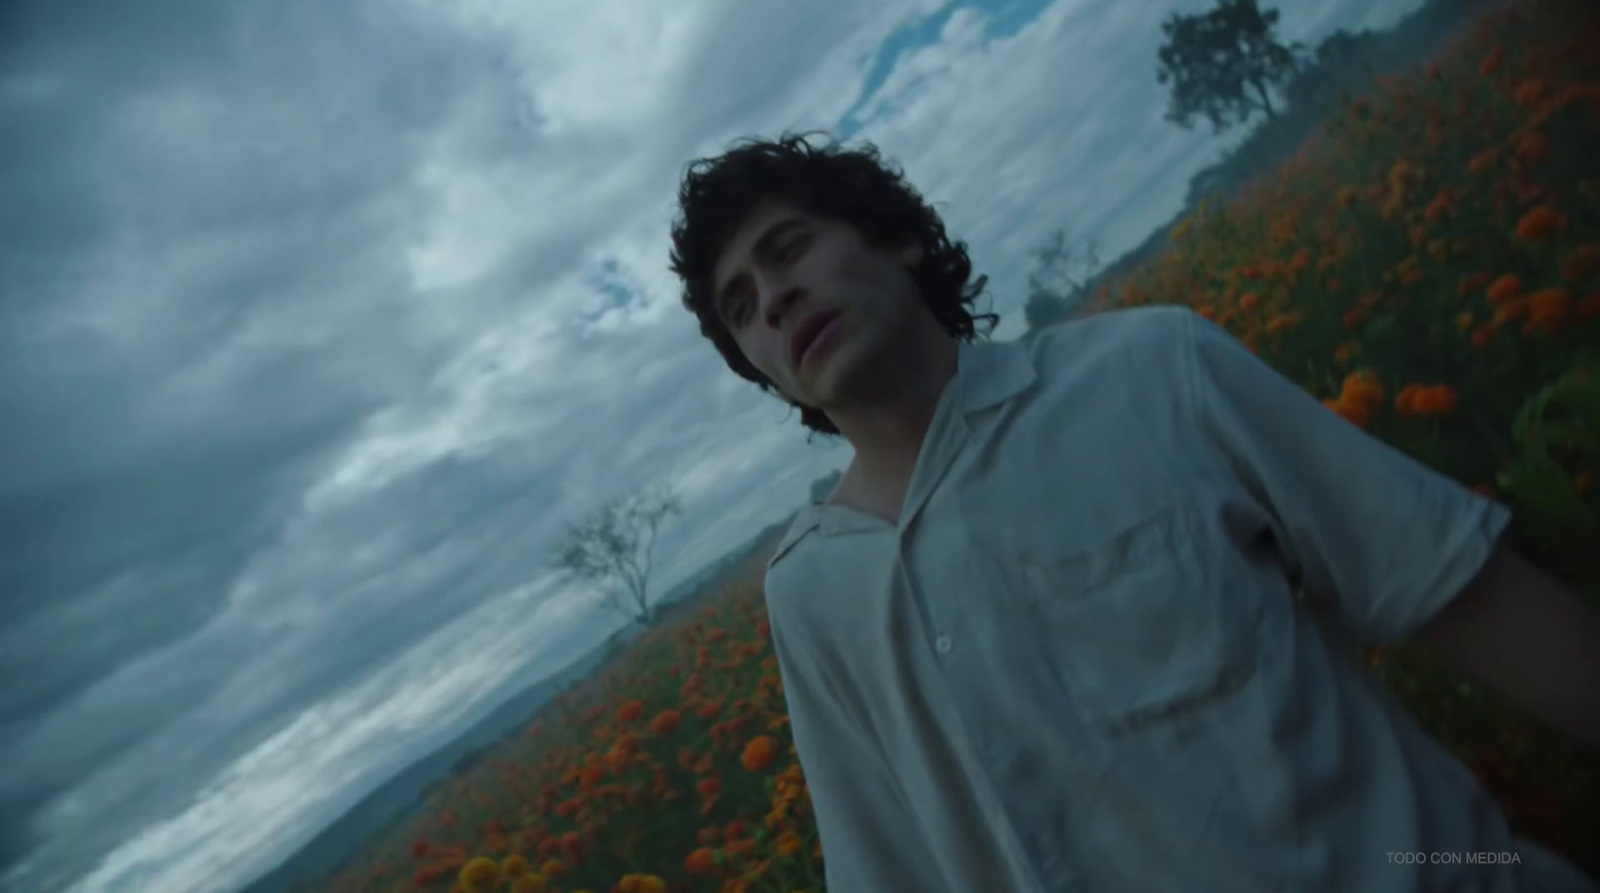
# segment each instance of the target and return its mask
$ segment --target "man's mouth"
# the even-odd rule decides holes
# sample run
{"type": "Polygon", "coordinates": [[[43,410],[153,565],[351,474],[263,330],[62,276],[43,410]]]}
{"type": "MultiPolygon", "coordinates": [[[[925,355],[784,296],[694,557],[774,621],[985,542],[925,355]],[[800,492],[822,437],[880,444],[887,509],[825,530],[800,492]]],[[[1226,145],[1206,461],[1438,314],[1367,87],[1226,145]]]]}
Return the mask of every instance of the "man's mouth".
{"type": "Polygon", "coordinates": [[[792,359],[797,366],[804,360],[806,353],[824,331],[839,315],[835,312],[823,312],[807,320],[796,334],[795,341],[796,345],[792,359]]]}

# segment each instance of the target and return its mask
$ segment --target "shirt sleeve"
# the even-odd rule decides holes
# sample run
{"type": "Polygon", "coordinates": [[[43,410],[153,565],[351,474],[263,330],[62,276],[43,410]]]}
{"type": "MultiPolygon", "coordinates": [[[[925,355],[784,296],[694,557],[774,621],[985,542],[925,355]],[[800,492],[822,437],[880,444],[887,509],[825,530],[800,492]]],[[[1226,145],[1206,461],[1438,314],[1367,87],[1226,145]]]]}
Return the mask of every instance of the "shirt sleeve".
{"type": "Polygon", "coordinates": [[[1274,541],[1292,577],[1329,603],[1346,627],[1369,645],[1409,637],[1472,581],[1489,557],[1512,518],[1508,507],[1483,497],[1350,423],[1258,358],[1223,328],[1191,311],[1185,311],[1191,396],[1205,444],[1228,480],[1241,487],[1270,520],[1274,541]]]}
{"type": "Polygon", "coordinates": [[[833,893],[877,893],[881,891],[914,889],[923,893],[941,893],[940,881],[930,873],[935,862],[916,833],[917,827],[878,748],[869,745],[861,731],[837,710],[826,694],[825,668],[814,666],[806,657],[806,649],[790,647],[782,623],[772,621],[771,631],[790,719],[789,723],[823,851],[825,889],[833,893]]]}

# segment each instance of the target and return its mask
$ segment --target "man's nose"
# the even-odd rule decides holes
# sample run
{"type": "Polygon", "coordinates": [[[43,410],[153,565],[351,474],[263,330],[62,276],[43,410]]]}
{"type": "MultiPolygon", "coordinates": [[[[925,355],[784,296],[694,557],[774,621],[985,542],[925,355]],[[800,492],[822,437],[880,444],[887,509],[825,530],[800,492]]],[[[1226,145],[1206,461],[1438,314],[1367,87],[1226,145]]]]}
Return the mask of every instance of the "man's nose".
{"type": "Polygon", "coordinates": [[[789,308],[803,295],[803,289],[792,281],[770,280],[760,285],[761,291],[762,311],[769,325],[778,326],[781,314],[788,312],[789,308]]]}

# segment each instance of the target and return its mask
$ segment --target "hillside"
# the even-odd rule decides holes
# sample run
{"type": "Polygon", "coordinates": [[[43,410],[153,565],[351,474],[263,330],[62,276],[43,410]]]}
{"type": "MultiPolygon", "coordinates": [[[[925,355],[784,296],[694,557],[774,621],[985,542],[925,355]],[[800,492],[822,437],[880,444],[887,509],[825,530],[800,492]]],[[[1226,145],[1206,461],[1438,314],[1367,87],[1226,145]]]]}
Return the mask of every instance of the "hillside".
{"type": "MultiPolygon", "coordinates": [[[[485,710],[484,715],[454,738],[405,767],[344,812],[285,861],[244,888],[241,893],[282,893],[307,887],[343,865],[369,840],[422,806],[429,794],[450,776],[470,768],[492,753],[498,744],[517,733],[551,700],[602,671],[624,652],[642,630],[635,625],[618,630],[592,650],[552,675],[535,681],[503,701],[485,710]]],[[[792,520],[791,516],[769,526],[660,597],[657,629],[676,624],[726,585],[764,571],[764,565],[792,520]]]]}
{"type": "MultiPolygon", "coordinates": [[[[1085,278],[1077,296],[1049,294],[1056,306],[1040,313],[1047,324],[1065,320],[1088,305],[1086,298],[1153,259],[1166,248],[1171,231],[1180,221],[1196,212],[1203,202],[1227,201],[1261,173],[1272,170],[1294,155],[1346,98],[1357,96],[1372,86],[1378,77],[1403,73],[1439,52],[1458,30],[1489,9],[1506,5],[1505,0],[1431,0],[1386,31],[1336,32],[1320,44],[1303,71],[1283,88],[1286,108],[1278,117],[1260,120],[1244,139],[1190,179],[1183,205],[1170,219],[1153,230],[1143,241],[1085,278]]],[[[1037,329],[1031,325],[1019,340],[1031,339],[1037,329]]]]}

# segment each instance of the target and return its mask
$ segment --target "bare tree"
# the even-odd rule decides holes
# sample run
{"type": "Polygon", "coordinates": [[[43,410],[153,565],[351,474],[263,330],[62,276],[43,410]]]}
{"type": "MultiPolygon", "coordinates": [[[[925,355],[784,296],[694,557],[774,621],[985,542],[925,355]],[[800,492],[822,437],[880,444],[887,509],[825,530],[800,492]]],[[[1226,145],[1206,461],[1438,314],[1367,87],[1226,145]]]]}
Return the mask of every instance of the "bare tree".
{"type": "Polygon", "coordinates": [[[683,514],[680,500],[670,489],[656,485],[608,502],[586,521],[577,525],[568,524],[568,532],[554,559],[555,566],[582,580],[594,583],[604,589],[607,605],[624,616],[646,626],[653,625],[656,615],[655,607],[647,597],[652,553],[658,525],[668,514],[683,514]]]}
{"type": "Polygon", "coordinates": [[[1076,306],[1084,300],[1089,282],[1101,267],[1095,242],[1091,238],[1070,236],[1065,230],[1058,229],[1050,243],[1031,253],[1038,265],[1028,278],[1030,293],[1024,312],[1029,329],[1033,331],[1064,321],[1076,306]]]}

